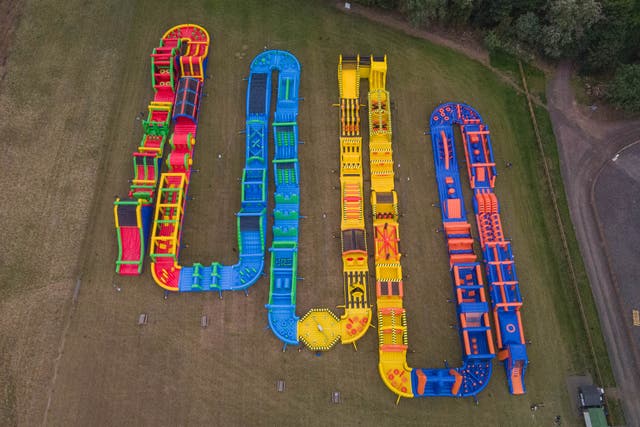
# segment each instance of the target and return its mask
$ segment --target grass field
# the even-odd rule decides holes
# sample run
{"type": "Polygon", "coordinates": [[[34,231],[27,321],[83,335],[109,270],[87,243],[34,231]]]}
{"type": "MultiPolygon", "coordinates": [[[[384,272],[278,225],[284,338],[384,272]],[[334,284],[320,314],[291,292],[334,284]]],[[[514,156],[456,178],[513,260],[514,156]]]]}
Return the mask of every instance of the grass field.
{"type": "Polygon", "coordinates": [[[557,414],[562,416],[564,425],[579,425],[565,387],[565,376],[592,370],[573,297],[561,290],[568,282],[552,210],[539,168],[540,161],[524,98],[479,64],[451,51],[344,14],[319,1],[295,3],[282,1],[210,2],[88,2],[51,0],[26,2],[0,96],[0,124],[6,148],[0,157],[5,193],[0,219],[6,241],[0,272],[0,370],[0,424],[41,424],[44,418],[52,425],[358,425],[550,425],[557,414]],[[523,317],[527,338],[532,340],[526,396],[509,396],[502,367],[496,364],[492,381],[476,407],[471,399],[402,400],[400,406],[378,378],[376,336],[373,330],[358,344],[358,353],[346,346],[317,357],[309,352],[283,351],[266,326],[267,278],[260,280],[248,295],[173,295],[166,301],[147,273],[133,280],[115,277],[113,263],[116,253],[111,204],[115,194],[123,194],[132,172],[130,156],[141,136],[140,122],[133,120],[151,98],[148,55],[166,28],[187,21],[201,23],[214,37],[194,165],[201,172],[194,176],[185,224],[183,262],[234,262],[235,220],[240,198],[238,181],[244,159],[244,101],[249,62],[264,47],[292,50],[303,65],[300,114],[302,214],[299,267],[298,312],[342,303],[339,240],[330,238],[339,228],[338,176],[330,172],[338,167],[338,128],[336,63],[340,52],[387,53],[390,60],[388,86],[395,106],[392,110],[403,242],[406,299],[412,366],[441,366],[443,358],[459,364],[461,350],[456,332],[447,326],[455,321],[454,307],[446,302],[451,290],[445,243],[433,230],[439,226],[439,212],[430,205],[437,200],[430,144],[424,133],[429,112],[443,100],[466,101],[479,110],[491,128],[500,175],[497,184],[506,236],[512,238],[525,304],[523,317]],[[77,305],[69,312],[77,276],[83,279],[77,305]],[[135,322],[139,313],[149,313],[149,324],[141,329],[135,322]],[[332,406],[329,395],[338,389],[344,403],[332,406]],[[200,329],[200,315],[208,314],[211,326],[200,329]],[[286,380],[286,392],[276,393],[276,380],[286,380]],[[529,412],[532,402],[545,402],[540,412],[529,412]]]}

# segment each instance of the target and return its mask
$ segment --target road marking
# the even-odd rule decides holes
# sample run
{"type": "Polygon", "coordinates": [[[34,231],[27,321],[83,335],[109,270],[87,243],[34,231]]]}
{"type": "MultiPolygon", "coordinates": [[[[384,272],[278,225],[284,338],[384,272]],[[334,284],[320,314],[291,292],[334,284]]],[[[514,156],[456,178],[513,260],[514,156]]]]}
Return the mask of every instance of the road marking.
{"type": "Polygon", "coordinates": [[[636,326],[640,326],[640,310],[632,310],[633,321],[633,325],[636,326]]]}

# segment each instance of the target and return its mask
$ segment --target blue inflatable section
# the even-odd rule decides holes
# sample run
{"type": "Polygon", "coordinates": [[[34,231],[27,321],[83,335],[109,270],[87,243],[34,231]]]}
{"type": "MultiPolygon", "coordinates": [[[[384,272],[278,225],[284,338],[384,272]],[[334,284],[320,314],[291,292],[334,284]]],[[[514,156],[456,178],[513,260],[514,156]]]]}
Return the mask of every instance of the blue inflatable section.
{"type": "MultiPolygon", "coordinates": [[[[229,266],[215,262],[210,265],[195,264],[181,269],[179,286],[180,292],[244,290],[254,284],[263,275],[266,243],[266,224],[268,164],[268,123],[270,100],[271,73],[257,68],[252,65],[249,77],[246,97],[245,160],[241,184],[242,192],[241,209],[236,215],[239,260],[237,264],[229,266]]],[[[259,62],[270,52],[266,52],[257,56],[254,60],[259,62]]]]}
{"type": "Polygon", "coordinates": [[[294,55],[284,51],[266,51],[255,58],[251,65],[252,76],[265,76],[265,98],[250,99],[249,105],[255,105],[256,120],[268,122],[271,88],[271,73],[278,70],[276,109],[272,123],[275,143],[275,155],[273,161],[273,172],[275,180],[273,238],[271,249],[270,284],[269,301],[267,305],[269,326],[275,335],[286,344],[298,344],[297,336],[296,295],[299,211],[299,200],[298,127],[297,123],[300,76],[300,64],[294,55]]]}
{"type": "Polygon", "coordinates": [[[442,104],[439,108],[450,109],[450,120],[464,127],[462,134],[469,167],[470,180],[474,195],[473,204],[479,228],[484,235],[483,253],[486,273],[492,302],[497,319],[498,338],[500,356],[506,371],[510,392],[514,394],[521,394],[526,392],[524,381],[528,360],[519,311],[522,301],[511,244],[504,236],[500,219],[500,205],[494,193],[495,178],[497,174],[489,129],[476,110],[465,104],[450,104],[442,104]],[[478,200],[489,199],[492,206],[480,206],[478,200]]]}
{"type": "MultiPolygon", "coordinates": [[[[441,214],[451,262],[451,272],[457,317],[460,323],[458,329],[463,349],[463,362],[461,367],[455,368],[428,369],[414,368],[411,373],[412,389],[415,397],[429,397],[433,396],[452,397],[460,397],[475,396],[485,388],[489,382],[492,371],[492,360],[495,356],[490,338],[490,326],[488,322],[489,308],[487,302],[482,300],[482,281],[480,263],[475,262],[475,255],[472,248],[472,239],[465,209],[454,141],[454,133],[451,120],[431,120],[430,129],[436,179],[439,194],[441,214]],[[426,378],[423,389],[419,388],[419,377],[426,378]]],[[[438,113],[438,108],[432,115],[438,113]]]]}
{"type": "Polygon", "coordinates": [[[195,264],[189,267],[182,267],[179,278],[179,291],[184,292],[243,290],[254,284],[263,275],[266,243],[267,178],[269,127],[273,71],[278,71],[276,110],[274,114],[273,127],[275,146],[275,155],[272,163],[275,183],[274,206],[273,244],[271,248],[271,283],[268,310],[269,325],[277,337],[286,343],[297,344],[297,317],[295,313],[299,209],[298,127],[297,123],[300,68],[298,60],[286,51],[269,50],[258,55],[251,63],[246,102],[246,136],[245,165],[242,178],[242,199],[241,210],[236,214],[237,220],[239,262],[229,267],[216,262],[209,265],[195,264]]]}
{"type": "MultiPolygon", "coordinates": [[[[148,247],[153,220],[154,210],[154,204],[148,204],[146,205],[142,205],[141,210],[141,216],[143,231],[144,244],[145,252],[148,247]]],[[[157,183],[157,177],[156,180],[157,183]]]]}

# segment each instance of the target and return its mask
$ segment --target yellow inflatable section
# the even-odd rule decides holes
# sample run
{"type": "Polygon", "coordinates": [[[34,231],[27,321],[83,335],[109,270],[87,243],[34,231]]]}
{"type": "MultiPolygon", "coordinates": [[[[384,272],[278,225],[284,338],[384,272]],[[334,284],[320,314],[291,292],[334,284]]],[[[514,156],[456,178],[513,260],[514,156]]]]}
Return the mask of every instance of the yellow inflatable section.
{"type": "Polygon", "coordinates": [[[354,343],[364,335],[370,326],[372,313],[368,287],[368,255],[364,217],[363,175],[362,158],[362,138],[360,132],[360,116],[359,91],[360,79],[370,77],[370,58],[340,56],[338,67],[338,77],[340,97],[340,138],[341,226],[342,258],[345,304],[345,314],[339,318],[326,308],[313,309],[300,319],[298,326],[298,339],[312,350],[328,350],[339,341],[345,344],[354,343]]]}
{"type": "Polygon", "coordinates": [[[398,220],[398,200],[394,185],[394,168],[392,144],[392,134],[389,92],[385,90],[387,67],[387,57],[372,57],[369,81],[370,85],[368,100],[370,139],[369,149],[371,181],[371,203],[373,215],[374,242],[379,349],[379,372],[386,385],[400,397],[413,397],[411,382],[411,371],[406,362],[406,354],[408,343],[406,313],[403,307],[403,279],[399,246],[400,236],[398,220]]]}

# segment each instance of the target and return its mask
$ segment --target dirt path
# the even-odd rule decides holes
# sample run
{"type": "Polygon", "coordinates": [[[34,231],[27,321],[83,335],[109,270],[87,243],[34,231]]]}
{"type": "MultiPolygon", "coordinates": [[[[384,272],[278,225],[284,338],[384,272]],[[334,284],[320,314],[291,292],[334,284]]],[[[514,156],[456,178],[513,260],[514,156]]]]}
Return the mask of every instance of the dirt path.
{"type": "Polygon", "coordinates": [[[560,154],[562,175],[566,190],[572,219],[590,280],[596,302],[616,381],[619,388],[628,425],[640,425],[640,378],[632,373],[640,372],[640,355],[632,337],[628,313],[624,309],[623,298],[610,264],[607,246],[592,195],[599,175],[603,168],[617,152],[640,138],[640,121],[609,122],[597,121],[584,115],[576,105],[570,81],[571,69],[569,63],[560,65],[547,87],[548,105],[560,154]]]}

